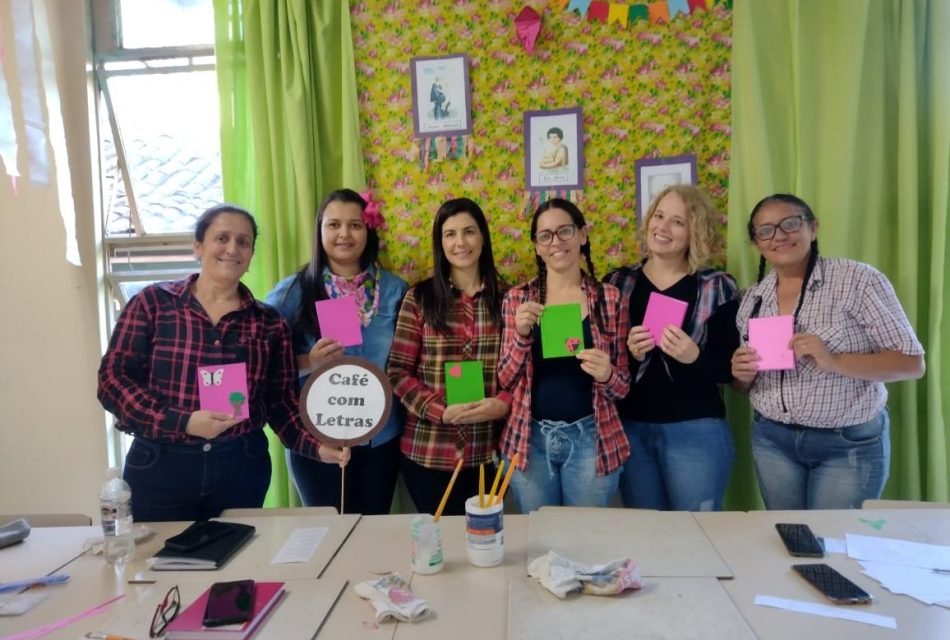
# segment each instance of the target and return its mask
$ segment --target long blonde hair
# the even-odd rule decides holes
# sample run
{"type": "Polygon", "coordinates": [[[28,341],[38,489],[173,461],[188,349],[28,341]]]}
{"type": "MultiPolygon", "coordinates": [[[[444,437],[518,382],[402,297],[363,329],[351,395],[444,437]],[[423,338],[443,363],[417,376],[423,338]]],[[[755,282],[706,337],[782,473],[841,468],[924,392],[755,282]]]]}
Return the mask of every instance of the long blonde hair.
{"type": "Polygon", "coordinates": [[[668,193],[675,193],[681,197],[686,207],[689,238],[686,256],[689,274],[693,274],[701,268],[709,266],[713,257],[717,254],[720,242],[719,236],[716,232],[716,211],[709,196],[701,189],[692,185],[679,184],[666,187],[653,199],[643,220],[638,229],[638,238],[642,255],[648,256],[646,229],[659,203],[668,193]]]}

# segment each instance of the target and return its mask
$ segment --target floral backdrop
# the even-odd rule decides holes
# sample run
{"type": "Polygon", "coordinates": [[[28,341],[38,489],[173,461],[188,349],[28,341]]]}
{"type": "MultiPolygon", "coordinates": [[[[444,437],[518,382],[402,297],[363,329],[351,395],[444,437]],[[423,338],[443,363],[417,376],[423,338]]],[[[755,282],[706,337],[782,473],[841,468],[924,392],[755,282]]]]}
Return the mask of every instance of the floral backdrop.
{"type": "MultiPolygon", "coordinates": [[[[590,21],[562,8],[562,2],[491,0],[358,0],[351,4],[363,147],[367,180],[386,215],[384,262],[412,283],[431,273],[430,228],[436,209],[448,198],[467,196],[479,203],[489,218],[496,261],[503,276],[515,284],[535,275],[525,204],[523,112],[532,110],[579,106],[583,109],[585,184],[579,204],[592,228],[592,249],[599,276],[617,266],[637,260],[634,162],[640,158],[696,154],[700,186],[708,191],[720,211],[720,231],[724,245],[729,167],[731,11],[725,4],[673,18],[667,25],[638,20],[626,26],[590,21]],[[470,56],[473,134],[467,155],[421,166],[413,137],[410,57],[466,53],[470,56]],[[526,4],[542,14],[542,28],[533,54],[526,53],[517,37],[513,19],[526,4]]],[[[724,249],[716,261],[725,264],[724,249]]]]}

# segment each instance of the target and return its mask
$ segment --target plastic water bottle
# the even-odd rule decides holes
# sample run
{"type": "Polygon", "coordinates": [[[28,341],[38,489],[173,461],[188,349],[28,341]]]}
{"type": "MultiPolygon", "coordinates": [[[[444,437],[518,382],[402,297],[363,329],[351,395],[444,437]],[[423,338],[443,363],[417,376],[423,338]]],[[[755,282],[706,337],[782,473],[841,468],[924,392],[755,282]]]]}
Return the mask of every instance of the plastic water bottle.
{"type": "Polygon", "coordinates": [[[101,517],[104,539],[104,556],[109,563],[115,565],[122,565],[134,556],[135,544],[132,531],[131,490],[129,486],[123,479],[118,468],[110,468],[107,474],[107,480],[100,493],[100,505],[101,517]]]}

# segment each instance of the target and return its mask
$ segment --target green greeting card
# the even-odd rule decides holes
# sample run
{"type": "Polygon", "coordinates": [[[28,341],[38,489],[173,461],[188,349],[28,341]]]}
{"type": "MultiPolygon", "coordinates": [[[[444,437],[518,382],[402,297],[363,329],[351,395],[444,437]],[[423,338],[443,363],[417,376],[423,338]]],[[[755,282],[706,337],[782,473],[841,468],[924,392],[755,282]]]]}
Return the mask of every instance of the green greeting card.
{"type": "Polygon", "coordinates": [[[447,405],[478,401],[485,398],[485,391],[482,361],[462,361],[445,363],[445,380],[447,405]]]}
{"type": "Polygon", "coordinates": [[[580,304],[576,303],[557,305],[549,305],[545,306],[540,319],[540,326],[542,346],[542,354],[545,359],[550,358],[567,357],[576,355],[584,347],[580,304]]]}

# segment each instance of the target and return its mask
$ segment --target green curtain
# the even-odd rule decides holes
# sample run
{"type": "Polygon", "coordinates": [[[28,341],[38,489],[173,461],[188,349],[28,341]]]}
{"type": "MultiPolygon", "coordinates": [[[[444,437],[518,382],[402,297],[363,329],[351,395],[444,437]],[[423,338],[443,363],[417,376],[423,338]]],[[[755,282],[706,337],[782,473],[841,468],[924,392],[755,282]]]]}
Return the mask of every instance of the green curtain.
{"type": "MultiPolygon", "coordinates": [[[[950,328],[950,291],[948,287],[948,225],[950,200],[950,3],[944,0],[735,0],[733,18],[733,143],[729,201],[729,266],[743,287],[754,281],[758,258],[745,233],[748,215],[758,199],[775,192],[793,192],[810,203],[819,219],[819,241],[823,255],[851,257],[874,265],[889,277],[926,351],[927,372],[923,380],[889,385],[892,428],[892,462],[886,497],[947,501],[950,494],[950,446],[945,418],[950,410],[950,341],[941,340],[950,328]]],[[[750,416],[747,402],[732,398],[730,405],[741,456],[726,504],[733,508],[760,506],[751,466],[749,447],[750,416]]]]}
{"type": "MultiPolygon", "coordinates": [[[[279,279],[299,269],[311,256],[313,223],[317,206],[326,193],[340,187],[359,188],[365,184],[360,143],[355,71],[348,2],[299,0],[214,0],[216,61],[221,110],[221,146],[224,199],[248,208],[254,213],[260,228],[254,261],[244,280],[258,298],[263,298],[279,279]]],[[[268,431],[274,468],[267,506],[289,505],[297,500],[288,478],[283,449],[276,437],[268,431]]]]}

